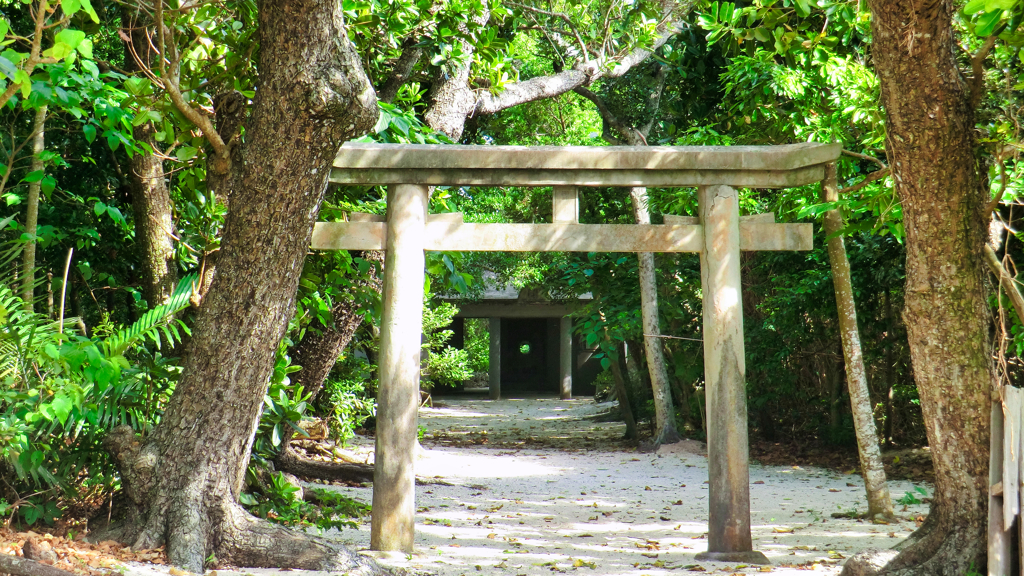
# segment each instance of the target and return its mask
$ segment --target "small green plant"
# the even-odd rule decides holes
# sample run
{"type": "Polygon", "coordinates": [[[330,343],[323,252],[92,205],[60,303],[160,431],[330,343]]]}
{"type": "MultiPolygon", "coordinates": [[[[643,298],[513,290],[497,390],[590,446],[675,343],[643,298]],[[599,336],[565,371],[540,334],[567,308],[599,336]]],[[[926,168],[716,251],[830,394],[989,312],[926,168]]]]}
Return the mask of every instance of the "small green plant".
{"type": "Polygon", "coordinates": [[[923,488],[919,486],[915,486],[912,491],[907,491],[902,497],[897,500],[897,503],[904,506],[922,504],[922,498],[927,498],[927,491],[923,488]],[[919,493],[920,499],[918,496],[919,493]]]}
{"type": "Polygon", "coordinates": [[[447,344],[453,335],[453,331],[446,328],[458,312],[458,308],[447,302],[433,303],[428,293],[423,314],[423,332],[426,336],[426,341],[423,345],[427,361],[423,376],[423,388],[429,390],[435,385],[455,386],[472,378],[473,372],[470,366],[470,355],[467,350],[454,348],[447,344]]]}
{"type": "Polygon", "coordinates": [[[239,494],[240,503],[255,515],[286,526],[305,527],[314,527],[321,531],[333,528],[341,529],[346,527],[353,528],[358,527],[358,520],[369,513],[370,509],[369,505],[347,497],[341,494],[321,489],[309,489],[304,499],[298,498],[299,487],[291,484],[281,472],[271,473],[264,484],[258,481],[258,470],[254,467],[250,467],[249,473],[250,487],[256,487],[252,492],[239,494]]]}
{"type": "Polygon", "coordinates": [[[355,430],[362,426],[368,418],[375,416],[376,404],[372,396],[375,388],[375,382],[371,376],[377,369],[365,359],[353,356],[343,359],[339,364],[339,368],[347,374],[343,379],[329,379],[325,384],[315,403],[316,413],[325,419],[332,439],[344,445],[347,441],[355,436],[355,430]]]}
{"type": "Polygon", "coordinates": [[[292,365],[286,352],[291,341],[285,337],[281,343],[277,352],[274,369],[268,389],[264,399],[264,408],[259,424],[253,450],[255,454],[268,458],[275,456],[285,438],[293,433],[302,436],[307,435],[298,425],[306,411],[308,395],[304,395],[301,385],[292,384],[288,375],[299,370],[298,366],[292,365]]]}

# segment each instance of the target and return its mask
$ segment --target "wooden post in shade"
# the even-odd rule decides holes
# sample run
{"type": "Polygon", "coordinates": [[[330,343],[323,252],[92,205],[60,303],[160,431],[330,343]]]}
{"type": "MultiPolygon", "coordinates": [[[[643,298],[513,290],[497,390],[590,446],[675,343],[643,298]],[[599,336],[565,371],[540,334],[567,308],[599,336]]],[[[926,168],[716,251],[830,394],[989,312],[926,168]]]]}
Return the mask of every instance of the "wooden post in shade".
{"type": "Polygon", "coordinates": [[[708,551],[697,556],[699,560],[769,564],[763,553],[753,551],[750,527],[749,466],[742,304],[741,293],[739,216],[737,190],[728,186],[717,185],[700,188],[698,193],[700,218],[703,229],[703,248],[700,254],[703,300],[704,353],[708,424],[707,428],[709,468],[709,518],[708,551]]]}
{"type": "Polygon", "coordinates": [[[493,317],[489,319],[489,399],[496,400],[500,399],[501,391],[501,319],[497,317],[493,317]]]}
{"type": "Polygon", "coordinates": [[[562,400],[572,399],[572,318],[567,316],[560,319],[559,357],[560,359],[560,396],[562,400]]]}
{"type": "Polygon", "coordinates": [[[384,304],[381,324],[378,404],[370,546],[371,550],[413,552],[414,540],[415,491],[414,457],[417,440],[417,413],[419,405],[420,362],[424,273],[424,257],[423,240],[429,194],[427,186],[417,185],[396,185],[388,188],[387,209],[388,230],[384,270],[384,304]]]}

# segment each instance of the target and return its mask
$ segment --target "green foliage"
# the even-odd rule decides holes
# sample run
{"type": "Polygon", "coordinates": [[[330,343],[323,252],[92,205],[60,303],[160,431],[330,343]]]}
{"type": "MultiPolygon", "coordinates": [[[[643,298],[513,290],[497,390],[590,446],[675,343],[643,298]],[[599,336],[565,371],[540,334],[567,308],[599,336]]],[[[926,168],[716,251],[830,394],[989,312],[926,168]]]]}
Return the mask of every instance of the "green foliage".
{"type": "Polygon", "coordinates": [[[250,470],[248,477],[251,486],[261,486],[256,490],[240,494],[239,500],[248,511],[256,516],[287,526],[296,527],[314,527],[320,532],[331,529],[357,528],[359,519],[369,514],[370,506],[335,492],[322,489],[309,489],[313,495],[315,502],[308,502],[297,497],[300,489],[289,482],[283,473],[275,472],[267,475],[267,482],[261,484],[250,470]]]}
{"type": "Polygon", "coordinates": [[[332,439],[343,444],[355,436],[355,430],[362,426],[367,419],[376,415],[376,404],[372,396],[374,389],[368,385],[371,375],[375,368],[362,359],[354,358],[350,361],[343,360],[340,369],[347,377],[343,379],[328,379],[316,402],[317,414],[326,419],[332,439]]]}
{"type": "Polygon", "coordinates": [[[904,506],[911,505],[917,505],[922,504],[922,498],[927,498],[927,492],[922,486],[914,486],[913,491],[907,491],[903,496],[896,500],[897,503],[904,506]]]}
{"type": "Polygon", "coordinates": [[[450,325],[458,310],[455,306],[447,302],[432,302],[428,295],[423,315],[423,332],[427,339],[423,345],[424,353],[427,357],[426,366],[423,372],[423,387],[428,390],[434,386],[455,386],[471,378],[474,373],[470,368],[469,353],[464,349],[457,349],[447,345],[453,335],[453,331],[445,328],[450,325]]]}
{"type": "Polygon", "coordinates": [[[192,296],[196,293],[198,277],[194,274],[182,279],[166,302],[153,308],[147,312],[137,321],[130,326],[105,339],[102,344],[106,355],[111,357],[122,355],[129,346],[147,339],[153,342],[158,351],[164,342],[171,345],[182,340],[181,331],[190,336],[192,332],[184,322],[174,319],[173,315],[190,305],[192,296]]]}
{"type": "Polygon", "coordinates": [[[304,395],[301,385],[292,384],[288,375],[296,372],[302,368],[291,364],[287,351],[292,342],[286,338],[279,345],[275,358],[275,362],[268,389],[264,397],[264,408],[261,416],[253,446],[253,453],[260,458],[272,459],[278,452],[287,434],[307,435],[298,425],[307,408],[308,395],[304,395]]]}
{"type": "MultiPolygon", "coordinates": [[[[67,320],[63,329],[42,315],[26,311],[20,298],[12,293],[7,282],[0,282],[0,364],[3,368],[0,386],[0,472],[7,484],[28,490],[42,488],[45,496],[26,498],[11,504],[7,511],[17,510],[28,524],[41,519],[50,523],[59,514],[54,503],[55,489],[72,492],[83,470],[93,478],[112,482],[114,469],[99,446],[108,429],[126,424],[141,432],[156,423],[178,373],[157,353],[142,347],[147,340],[156,342],[155,333],[168,325],[173,315],[189,304],[187,299],[173,299],[107,340],[73,335],[75,320],[67,320]]],[[[177,288],[175,294],[190,294],[192,278],[186,278],[177,288]]],[[[180,343],[178,331],[167,334],[167,343],[180,343]]],[[[7,253],[21,253],[16,248],[7,253]]]]}

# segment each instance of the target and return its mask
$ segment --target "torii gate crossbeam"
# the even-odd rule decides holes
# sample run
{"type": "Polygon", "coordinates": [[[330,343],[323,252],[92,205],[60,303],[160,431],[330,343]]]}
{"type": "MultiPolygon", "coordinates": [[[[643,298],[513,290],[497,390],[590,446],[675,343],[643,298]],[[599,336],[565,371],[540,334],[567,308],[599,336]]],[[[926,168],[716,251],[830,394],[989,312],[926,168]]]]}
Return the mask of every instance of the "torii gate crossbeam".
{"type": "Polygon", "coordinates": [[[840,144],[805,144],[753,147],[544,147],[345,144],[336,159],[329,181],[337,184],[388,185],[386,218],[355,214],[349,223],[318,223],[312,235],[313,250],[364,249],[386,250],[371,537],[372,550],[413,552],[414,541],[415,493],[414,457],[419,399],[419,370],[424,250],[671,252],[697,252],[701,260],[709,466],[709,549],[699,559],[768,564],[767,557],[751,548],[747,419],[740,265],[740,250],[811,250],[812,224],[776,224],[771,214],[740,218],[736,187],[785,188],[821,182],[827,165],[840,157],[840,144]],[[432,185],[481,186],[554,186],[552,224],[468,224],[457,214],[428,215],[428,189],[432,185]],[[578,186],[698,187],[699,218],[666,217],[663,225],[603,225],[578,223],[578,186]]]}

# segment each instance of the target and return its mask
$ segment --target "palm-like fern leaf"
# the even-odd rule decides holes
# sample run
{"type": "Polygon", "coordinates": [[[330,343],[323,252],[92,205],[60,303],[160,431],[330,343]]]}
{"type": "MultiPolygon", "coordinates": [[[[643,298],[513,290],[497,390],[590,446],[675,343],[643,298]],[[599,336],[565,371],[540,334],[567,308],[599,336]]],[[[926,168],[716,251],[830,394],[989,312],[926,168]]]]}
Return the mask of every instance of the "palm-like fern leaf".
{"type": "Polygon", "coordinates": [[[159,349],[161,343],[159,334],[162,329],[170,345],[176,341],[180,341],[180,335],[177,330],[177,324],[188,334],[188,328],[179,321],[175,322],[172,315],[180,311],[188,306],[197,282],[197,274],[190,274],[181,280],[168,300],[163,304],[157,306],[148,311],[136,322],[104,340],[102,344],[104,351],[108,358],[122,354],[132,345],[147,338],[153,340],[159,349]],[[174,334],[178,338],[172,338],[171,327],[174,334]]]}

